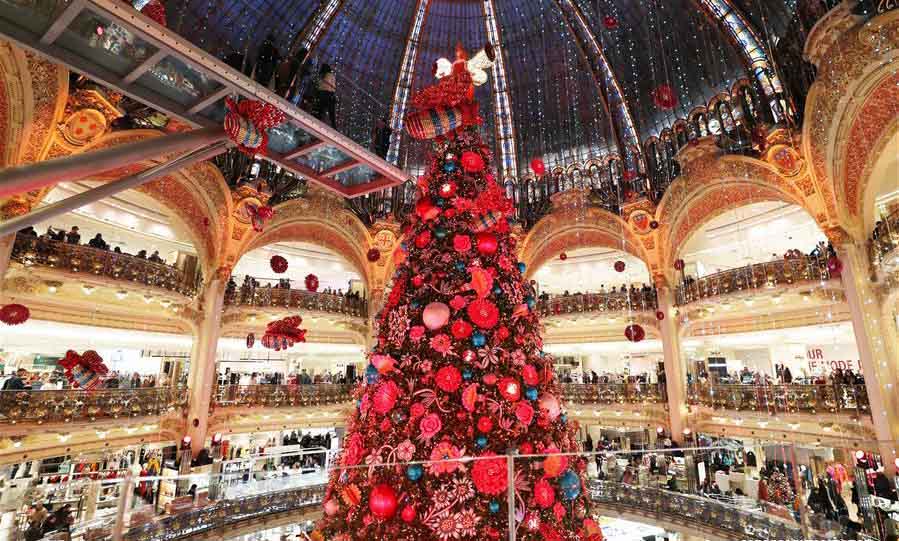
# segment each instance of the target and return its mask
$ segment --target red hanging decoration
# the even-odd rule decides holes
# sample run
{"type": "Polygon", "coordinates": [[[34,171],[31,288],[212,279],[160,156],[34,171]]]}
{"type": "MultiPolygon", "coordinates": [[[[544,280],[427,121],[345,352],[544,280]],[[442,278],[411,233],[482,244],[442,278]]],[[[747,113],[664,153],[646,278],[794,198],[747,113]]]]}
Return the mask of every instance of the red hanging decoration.
{"type": "Polygon", "coordinates": [[[126,3],[129,4],[134,8],[165,28],[167,25],[165,7],[161,0],[122,0],[126,3]]]}
{"type": "Polygon", "coordinates": [[[305,338],[306,330],[298,328],[303,319],[299,316],[291,316],[283,319],[271,322],[267,326],[266,331],[261,340],[264,347],[278,351],[290,348],[297,342],[306,342],[305,338]]]}
{"type": "Polygon", "coordinates": [[[660,109],[666,110],[673,109],[677,104],[677,96],[673,88],[667,84],[661,84],[652,93],[654,104],[660,109]]]}
{"type": "Polygon", "coordinates": [[[541,176],[545,174],[545,164],[541,158],[535,158],[530,161],[530,166],[532,170],[536,175],[541,176]]]}
{"type": "Polygon", "coordinates": [[[377,248],[373,248],[368,250],[366,256],[368,261],[373,263],[378,261],[381,256],[381,252],[377,248]]]}
{"type": "Polygon", "coordinates": [[[250,156],[258,154],[266,155],[268,138],[267,130],[284,122],[286,116],[273,105],[255,100],[243,100],[237,103],[227,97],[225,103],[228,110],[224,122],[225,131],[233,142],[237,144],[239,150],[250,156]]]}
{"type": "Polygon", "coordinates": [[[308,291],[312,292],[316,292],[319,286],[319,279],[314,274],[310,274],[305,277],[305,286],[308,291]]]}
{"type": "Polygon", "coordinates": [[[625,329],[624,334],[627,339],[632,342],[638,342],[642,341],[645,337],[645,331],[641,325],[637,324],[629,324],[625,329]]]}
{"type": "Polygon", "coordinates": [[[372,490],[369,499],[369,508],[373,516],[383,520],[393,517],[396,512],[398,504],[398,500],[396,492],[389,484],[384,483],[375,486],[372,490]]]}
{"type": "Polygon", "coordinates": [[[0,308],[0,321],[8,325],[18,325],[27,321],[30,316],[30,311],[26,306],[19,304],[8,304],[0,308]]]}
{"type": "Polygon", "coordinates": [[[278,274],[284,273],[288,268],[288,262],[283,256],[277,255],[273,255],[270,260],[270,266],[273,271],[278,274]]]}
{"type": "Polygon", "coordinates": [[[562,261],[564,261],[568,259],[567,253],[563,252],[561,254],[560,252],[559,259],[562,261]]]}
{"type": "Polygon", "coordinates": [[[605,15],[603,18],[603,24],[607,30],[615,30],[619,27],[619,23],[617,18],[611,15],[605,15]]]}
{"type": "Polygon", "coordinates": [[[674,268],[679,271],[683,271],[685,267],[685,263],[683,259],[677,259],[674,263],[674,268]]]}
{"type": "Polygon", "coordinates": [[[469,173],[474,173],[483,171],[485,167],[485,164],[483,159],[479,153],[472,151],[466,151],[462,153],[461,159],[461,163],[464,170],[469,173]]]}
{"type": "Polygon", "coordinates": [[[832,277],[839,277],[843,269],[843,265],[840,259],[835,256],[830,256],[827,261],[827,268],[832,277]]]}
{"type": "Polygon", "coordinates": [[[247,349],[251,349],[254,346],[255,342],[255,337],[254,333],[248,333],[246,337],[246,345],[247,349]]]}
{"type": "Polygon", "coordinates": [[[659,222],[655,220],[651,220],[649,225],[652,230],[657,229],[659,226],[659,222]]]}
{"type": "Polygon", "coordinates": [[[274,214],[273,208],[267,205],[258,206],[250,204],[246,208],[254,231],[259,232],[263,231],[265,223],[269,221],[273,218],[274,214]]]}
{"type": "Polygon", "coordinates": [[[625,262],[619,260],[614,263],[614,269],[618,272],[622,272],[625,270],[626,266],[625,262]]]}
{"type": "Polygon", "coordinates": [[[65,375],[67,379],[72,387],[81,389],[89,392],[95,389],[102,381],[102,377],[109,372],[102,359],[96,351],[90,350],[85,351],[83,355],[79,355],[74,350],[68,350],[64,358],[57,362],[65,371],[65,375]]]}
{"type": "Polygon", "coordinates": [[[665,319],[665,314],[663,311],[659,310],[660,311],[656,311],[656,316],[657,320],[661,321],[665,319]]]}

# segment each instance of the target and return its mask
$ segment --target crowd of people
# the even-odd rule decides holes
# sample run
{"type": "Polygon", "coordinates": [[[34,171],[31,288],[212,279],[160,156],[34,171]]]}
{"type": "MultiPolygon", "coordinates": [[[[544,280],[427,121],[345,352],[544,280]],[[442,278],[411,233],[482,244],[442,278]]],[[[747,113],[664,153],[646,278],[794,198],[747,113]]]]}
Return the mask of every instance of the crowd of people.
{"type": "MultiPolygon", "coordinates": [[[[292,280],[284,278],[278,279],[276,283],[268,282],[263,285],[255,278],[251,276],[245,276],[239,288],[232,275],[226,285],[226,299],[237,301],[241,304],[253,304],[254,297],[259,290],[294,290],[292,280]]],[[[365,300],[364,296],[359,291],[336,289],[328,287],[316,293],[342,298],[349,307],[363,307],[365,300]]]]}
{"type": "Polygon", "coordinates": [[[46,507],[43,503],[39,501],[30,508],[27,515],[27,528],[24,535],[26,541],[37,541],[54,532],[60,532],[68,536],[71,526],[74,521],[70,504],[66,503],[56,505],[51,508],[46,507]]]}
{"type": "MultiPolygon", "coordinates": [[[[3,391],[38,390],[60,390],[72,388],[70,383],[60,368],[52,371],[38,372],[31,372],[24,368],[19,368],[4,379],[1,385],[3,391]]],[[[103,380],[101,387],[107,389],[126,389],[149,388],[166,385],[164,378],[158,378],[154,375],[142,375],[136,372],[130,375],[116,371],[111,371],[103,380]]]]}
{"type": "Polygon", "coordinates": [[[334,384],[341,385],[361,382],[361,377],[355,377],[348,381],[345,373],[333,373],[329,371],[322,373],[309,374],[308,369],[302,369],[299,373],[293,372],[286,375],[281,372],[264,373],[254,372],[238,372],[226,367],[224,373],[219,373],[218,380],[224,385],[239,385],[243,386],[264,385],[303,385],[334,384]]]}
{"type": "MultiPolygon", "coordinates": [[[[33,226],[29,226],[19,231],[19,234],[28,237],[51,241],[62,242],[71,245],[81,245],[81,235],[78,226],[72,226],[68,231],[50,226],[43,235],[39,235],[33,226]]],[[[86,245],[99,250],[109,251],[110,247],[100,232],[89,240],[86,245]]],[[[147,250],[140,250],[134,257],[147,260],[155,263],[164,264],[165,262],[157,250],[148,256],[147,250]]],[[[116,246],[111,251],[118,254],[131,255],[122,251],[120,247],[116,246]]]]}
{"type": "Polygon", "coordinates": [[[590,296],[595,296],[599,300],[608,296],[613,296],[626,297],[631,306],[652,307],[657,307],[657,288],[644,283],[639,287],[634,284],[622,284],[620,287],[612,286],[607,290],[602,283],[598,292],[584,293],[579,291],[574,293],[566,290],[560,295],[551,295],[545,292],[540,294],[538,298],[541,304],[548,306],[552,305],[553,301],[559,300],[563,301],[572,300],[590,300],[590,296]]]}

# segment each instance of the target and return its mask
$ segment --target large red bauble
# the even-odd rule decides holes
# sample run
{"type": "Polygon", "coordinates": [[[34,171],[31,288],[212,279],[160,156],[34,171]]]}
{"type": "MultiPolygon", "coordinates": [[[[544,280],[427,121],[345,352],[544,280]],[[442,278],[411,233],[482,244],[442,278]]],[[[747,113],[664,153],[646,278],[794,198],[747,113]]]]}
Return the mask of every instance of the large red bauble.
{"type": "Polygon", "coordinates": [[[623,261],[619,260],[614,263],[614,269],[618,272],[622,272],[626,269],[626,265],[623,261]]]}
{"type": "Polygon", "coordinates": [[[535,158],[530,161],[530,166],[532,170],[536,175],[541,176],[545,173],[545,164],[541,158],[535,158]]]}
{"type": "Polygon", "coordinates": [[[619,24],[618,19],[611,15],[605,15],[603,18],[603,23],[606,29],[610,30],[614,30],[618,28],[619,24]]]}
{"type": "Polygon", "coordinates": [[[677,96],[673,87],[667,84],[661,84],[652,93],[654,104],[660,109],[666,110],[675,108],[677,101],[677,96]]]}
{"type": "Polygon", "coordinates": [[[515,402],[521,399],[521,384],[515,378],[509,377],[504,377],[499,380],[498,385],[499,393],[508,401],[515,402]]]}
{"type": "Polygon", "coordinates": [[[477,152],[469,151],[464,151],[461,156],[461,163],[463,168],[466,172],[473,173],[483,171],[485,164],[483,158],[477,152]]]}
{"type": "Polygon", "coordinates": [[[476,235],[476,244],[479,253],[483,255],[491,255],[495,254],[498,248],[498,242],[496,237],[493,233],[487,232],[481,232],[476,235]]]}
{"type": "Polygon", "coordinates": [[[413,522],[416,518],[417,514],[416,508],[410,505],[406,505],[401,512],[401,517],[404,522],[409,523],[413,522]]]}
{"type": "Polygon", "coordinates": [[[624,334],[627,339],[632,342],[638,342],[642,341],[645,337],[645,331],[641,325],[637,324],[631,324],[626,327],[624,334]]]}
{"type": "Polygon", "coordinates": [[[381,255],[381,251],[375,248],[368,250],[366,255],[369,262],[376,262],[380,259],[381,255]]]}
{"type": "Polygon", "coordinates": [[[657,320],[661,321],[665,319],[665,313],[662,311],[660,310],[656,312],[656,316],[657,320]]]}
{"type": "Polygon", "coordinates": [[[30,316],[30,311],[26,306],[19,304],[8,304],[0,308],[0,321],[8,325],[18,325],[27,321],[30,316]]]}
{"type": "Polygon", "coordinates": [[[431,234],[429,230],[424,230],[417,235],[415,239],[415,245],[420,249],[427,247],[430,243],[432,238],[431,234]]]}
{"type": "Polygon", "coordinates": [[[369,508],[372,514],[376,517],[383,520],[389,519],[395,515],[398,505],[396,492],[390,485],[381,483],[377,485],[373,488],[369,497],[369,508]]]}
{"type": "Polygon", "coordinates": [[[440,214],[440,209],[436,207],[429,197],[423,197],[416,204],[416,213],[422,220],[427,221],[432,220],[440,214]]]}
{"type": "Polygon", "coordinates": [[[273,255],[270,260],[270,266],[273,271],[278,274],[284,273],[288,267],[288,262],[283,256],[277,255],[273,255]]]}
{"type": "Polygon", "coordinates": [[[559,259],[563,261],[567,260],[567,253],[563,252],[559,254],[559,259]]]}
{"type": "Polygon", "coordinates": [[[314,274],[310,274],[305,277],[305,286],[308,291],[312,292],[316,292],[319,286],[319,280],[314,274]]]}

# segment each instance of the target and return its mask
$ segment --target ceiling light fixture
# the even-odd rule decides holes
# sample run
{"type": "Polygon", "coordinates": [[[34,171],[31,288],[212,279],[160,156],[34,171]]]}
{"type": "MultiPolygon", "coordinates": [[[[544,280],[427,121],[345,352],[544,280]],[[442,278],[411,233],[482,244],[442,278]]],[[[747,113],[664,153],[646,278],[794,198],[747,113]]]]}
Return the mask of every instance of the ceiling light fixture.
{"type": "Polygon", "coordinates": [[[94,286],[86,284],[83,284],[82,287],[83,294],[90,295],[94,292],[95,288],[94,286]]]}
{"type": "Polygon", "coordinates": [[[119,290],[115,293],[116,297],[120,300],[123,300],[128,297],[129,293],[125,290],[119,290]]]}

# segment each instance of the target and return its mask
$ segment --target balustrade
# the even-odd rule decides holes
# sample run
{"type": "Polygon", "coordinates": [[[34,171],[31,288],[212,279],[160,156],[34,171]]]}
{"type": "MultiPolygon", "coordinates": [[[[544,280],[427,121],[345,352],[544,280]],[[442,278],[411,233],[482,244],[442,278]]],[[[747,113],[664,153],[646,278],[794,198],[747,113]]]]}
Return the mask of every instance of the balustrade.
{"type": "Polygon", "coordinates": [[[899,234],[899,208],[892,212],[892,213],[878,221],[871,235],[869,246],[869,253],[871,261],[874,265],[885,265],[888,270],[892,270],[899,269],[899,234]]]}
{"type": "Polygon", "coordinates": [[[657,294],[655,290],[645,291],[637,290],[628,292],[593,293],[562,295],[554,295],[547,298],[543,298],[538,301],[537,310],[541,317],[547,317],[555,315],[578,313],[600,312],[637,311],[657,310],[658,305],[657,294]]]}
{"type": "Polygon", "coordinates": [[[688,386],[688,404],[707,406],[716,410],[750,411],[774,413],[807,413],[811,414],[830,413],[848,413],[859,415],[869,413],[869,404],[866,387],[862,384],[845,385],[839,384],[804,385],[789,384],[785,385],[742,385],[693,383],[688,386]]]}
{"type": "Polygon", "coordinates": [[[236,306],[247,306],[267,308],[284,308],[342,314],[365,318],[368,313],[368,301],[362,297],[358,298],[335,294],[296,289],[292,288],[291,280],[261,279],[246,277],[239,287],[235,281],[230,281],[225,294],[225,305],[236,306]]]}
{"type": "Polygon", "coordinates": [[[564,402],[571,404],[635,404],[662,403],[666,401],[665,384],[649,383],[638,383],[609,383],[587,384],[562,384],[562,391],[564,402]]]}
{"type": "Polygon", "coordinates": [[[8,390],[0,391],[0,423],[26,423],[81,422],[129,417],[164,415],[186,406],[188,393],[186,387],[168,387],[160,387],[125,389],[102,389],[87,391],[75,389],[55,390],[8,390]]]}
{"type": "Polygon", "coordinates": [[[825,281],[831,278],[824,258],[803,256],[753,264],[720,272],[697,279],[687,277],[676,289],[676,305],[681,306],[695,301],[743,291],[762,289],[773,289],[780,285],[788,285],[802,282],[825,281]]]}
{"type": "Polygon", "coordinates": [[[19,233],[16,237],[11,257],[16,261],[26,266],[43,266],[55,268],[74,273],[84,273],[138,283],[144,286],[156,287],[193,297],[200,285],[200,278],[187,275],[178,268],[131,255],[53,240],[43,237],[30,236],[19,233]]]}
{"type": "Polygon", "coordinates": [[[270,385],[225,385],[217,387],[215,391],[214,402],[219,407],[294,407],[317,406],[348,403],[352,400],[355,385],[345,384],[270,385]]]}

